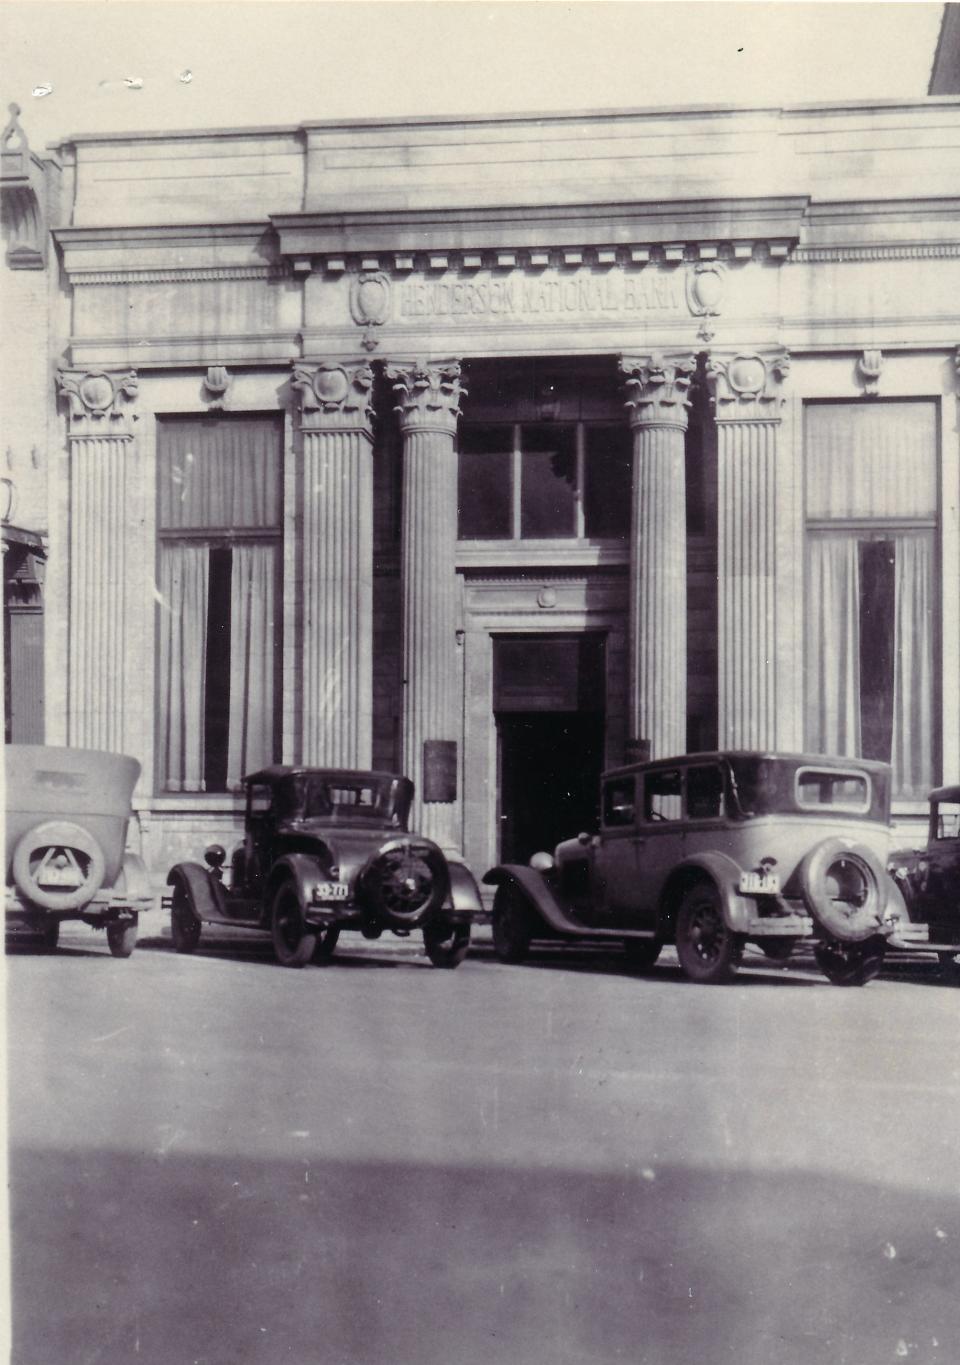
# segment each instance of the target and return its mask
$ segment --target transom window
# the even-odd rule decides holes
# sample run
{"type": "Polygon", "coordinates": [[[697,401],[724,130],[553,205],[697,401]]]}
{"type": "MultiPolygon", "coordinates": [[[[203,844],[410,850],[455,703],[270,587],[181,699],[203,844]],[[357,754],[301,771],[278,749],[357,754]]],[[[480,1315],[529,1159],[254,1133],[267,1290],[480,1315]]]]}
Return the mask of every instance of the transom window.
{"type": "Polygon", "coordinates": [[[282,427],[278,418],[242,415],[198,418],[161,418],[158,423],[158,622],[159,648],[157,769],[161,789],[187,792],[236,790],[244,773],[257,771],[277,758],[279,735],[280,556],[282,427]]]}
{"type": "Polygon", "coordinates": [[[627,537],[630,527],[632,464],[632,436],[626,424],[590,424],[583,422],[510,423],[464,423],[460,430],[458,479],[459,535],[461,539],[511,540],[570,539],[627,537]]]}

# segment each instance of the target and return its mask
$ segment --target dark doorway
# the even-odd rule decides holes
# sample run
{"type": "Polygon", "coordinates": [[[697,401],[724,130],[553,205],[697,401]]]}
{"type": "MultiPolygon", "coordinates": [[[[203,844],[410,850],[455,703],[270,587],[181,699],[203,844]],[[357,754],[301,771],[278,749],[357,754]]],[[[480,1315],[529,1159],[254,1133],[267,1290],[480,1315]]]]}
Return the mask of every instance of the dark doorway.
{"type": "Polygon", "coordinates": [[[536,850],[551,850],[562,839],[596,827],[598,791],[604,751],[604,638],[596,633],[577,636],[542,636],[505,637],[495,640],[494,705],[498,733],[500,860],[525,863],[536,850]]]}

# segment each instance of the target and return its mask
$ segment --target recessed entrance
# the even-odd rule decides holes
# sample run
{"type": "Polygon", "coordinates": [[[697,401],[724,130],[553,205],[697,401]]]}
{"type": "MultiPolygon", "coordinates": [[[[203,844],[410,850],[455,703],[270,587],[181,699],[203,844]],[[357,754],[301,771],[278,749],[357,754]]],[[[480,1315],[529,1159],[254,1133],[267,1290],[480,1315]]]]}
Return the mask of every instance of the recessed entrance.
{"type": "Polygon", "coordinates": [[[550,850],[560,840],[595,825],[599,778],[603,763],[604,727],[604,636],[593,633],[572,636],[540,635],[501,637],[494,639],[494,707],[498,738],[500,861],[524,862],[537,850],[550,850]]]}

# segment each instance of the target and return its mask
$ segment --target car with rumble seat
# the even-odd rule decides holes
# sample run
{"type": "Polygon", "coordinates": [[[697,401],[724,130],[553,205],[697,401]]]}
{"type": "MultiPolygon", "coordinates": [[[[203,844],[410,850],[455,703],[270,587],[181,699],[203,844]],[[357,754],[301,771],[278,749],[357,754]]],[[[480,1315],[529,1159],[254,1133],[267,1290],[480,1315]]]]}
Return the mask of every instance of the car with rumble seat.
{"type": "Polygon", "coordinates": [[[131,798],[141,770],[136,758],[98,750],[29,744],[9,744],[4,747],[6,802],[6,924],[15,934],[25,931],[47,952],[56,949],[62,923],[73,920],[105,931],[110,954],[119,958],[129,957],[135,948],[140,912],[151,908],[155,897],[140,856],[126,850],[126,837],[132,813],[131,798]]]}
{"type": "Polygon", "coordinates": [[[224,847],[215,844],[205,851],[205,865],[183,861],[172,868],[167,880],[172,889],[172,941],[177,952],[188,953],[197,947],[203,925],[228,925],[271,935],[277,961],[290,968],[330,959],[342,930],[358,930],[366,939],[378,939],[386,930],[402,937],[419,930],[430,962],[437,967],[456,968],[468,951],[472,921],[483,911],[476,880],[463,862],[448,855],[434,842],[407,829],[414,785],[408,778],[391,773],[276,765],[245,777],[245,835],[226,868],[224,847]]]}
{"type": "Polygon", "coordinates": [[[756,943],[771,959],[784,960],[800,941],[810,941],[820,969],[837,985],[862,985],[880,971],[887,940],[907,918],[902,895],[884,868],[890,840],[890,767],[880,762],[805,754],[727,751],[695,754],[628,765],[606,772],[601,782],[599,831],[563,841],[552,853],[536,853],[527,865],[503,864],[489,870],[482,880],[496,887],[492,916],[494,948],[501,961],[520,962],[538,939],[556,943],[621,942],[635,969],[651,969],[665,944],[674,943],[682,970],[693,981],[711,983],[728,980],[739,967],[745,943],[756,943]]]}
{"type": "Polygon", "coordinates": [[[902,890],[910,922],[898,936],[897,945],[905,948],[936,952],[944,972],[954,982],[960,983],[960,785],[939,787],[930,793],[927,844],[920,848],[894,850],[889,856],[888,868],[902,890]]]}

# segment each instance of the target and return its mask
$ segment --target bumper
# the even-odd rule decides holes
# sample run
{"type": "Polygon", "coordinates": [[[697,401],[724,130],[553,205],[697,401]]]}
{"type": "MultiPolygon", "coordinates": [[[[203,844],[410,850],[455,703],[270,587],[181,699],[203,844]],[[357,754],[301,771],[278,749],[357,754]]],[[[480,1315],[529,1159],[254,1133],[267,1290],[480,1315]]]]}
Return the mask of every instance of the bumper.
{"type": "Polygon", "coordinates": [[[101,892],[85,905],[69,910],[47,909],[35,906],[22,899],[14,888],[7,887],[5,895],[5,915],[11,919],[35,921],[39,918],[53,918],[61,920],[81,920],[92,924],[126,918],[135,920],[139,913],[149,911],[154,905],[154,896],[132,897],[125,893],[101,892]]]}
{"type": "Polygon", "coordinates": [[[811,936],[814,931],[814,922],[811,916],[794,913],[780,916],[755,916],[750,920],[747,935],[751,938],[763,938],[782,937],[801,938],[811,936]]]}
{"type": "MultiPolygon", "coordinates": [[[[370,923],[370,918],[354,905],[341,902],[327,905],[310,904],[304,908],[304,917],[308,923],[323,928],[334,926],[345,928],[359,928],[370,923]]],[[[413,930],[422,928],[425,923],[441,921],[446,924],[470,924],[484,918],[483,912],[465,909],[442,908],[432,913],[412,916],[408,919],[383,921],[381,927],[386,930],[399,929],[413,930]]]]}

